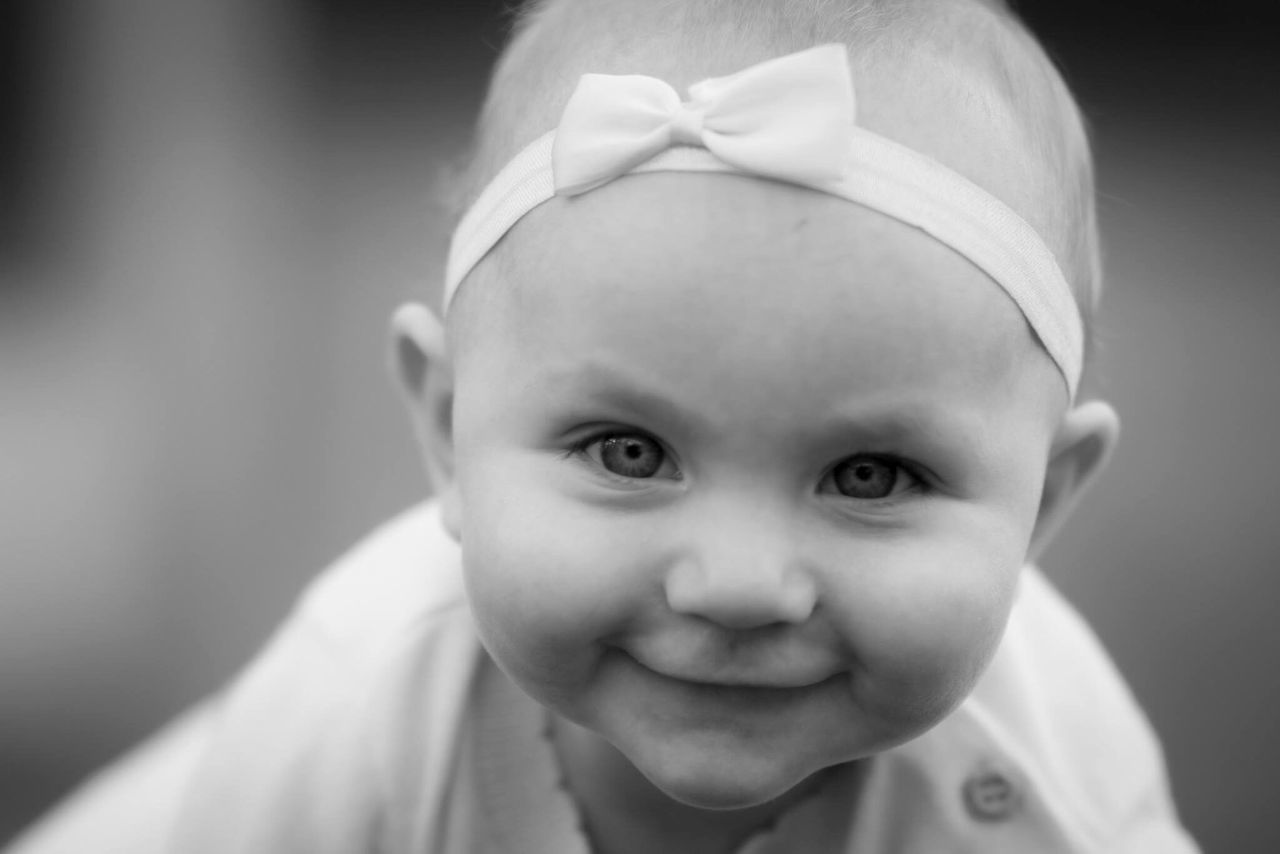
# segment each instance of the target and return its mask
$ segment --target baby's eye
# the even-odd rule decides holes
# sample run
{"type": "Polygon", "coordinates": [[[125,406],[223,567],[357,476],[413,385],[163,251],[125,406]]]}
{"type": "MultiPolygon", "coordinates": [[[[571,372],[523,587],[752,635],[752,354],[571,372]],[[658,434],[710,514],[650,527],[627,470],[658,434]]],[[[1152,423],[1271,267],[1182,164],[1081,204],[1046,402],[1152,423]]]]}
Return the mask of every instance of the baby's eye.
{"type": "Polygon", "coordinates": [[[670,476],[675,474],[673,464],[660,444],[651,437],[641,434],[610,434],[588,441],[583,447],[583,452],[609,472],[626,478],[637,479],[651,478],[665,472],[670,476]]]}
{"type": "Polygon", "coordinates": [[[836,491],[848,497],[863,500],[873,500],[887,498],[918,485],[918,479],[892,458],[866,454],[860,454],[849,458],[836,465],[831,472],[831,479],[836,491]]]}

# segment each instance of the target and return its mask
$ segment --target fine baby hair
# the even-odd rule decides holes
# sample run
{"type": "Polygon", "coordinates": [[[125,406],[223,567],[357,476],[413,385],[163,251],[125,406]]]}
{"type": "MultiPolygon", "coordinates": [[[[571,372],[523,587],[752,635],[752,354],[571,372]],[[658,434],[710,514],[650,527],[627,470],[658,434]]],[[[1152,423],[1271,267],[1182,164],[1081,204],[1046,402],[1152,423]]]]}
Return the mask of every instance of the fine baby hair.
{"type": "Polygon", "coordinates": [[[393,316],[396,368],[419,440],[434,498],[390,521],[316,579],[266,649],[233,683],[102,777],[14,853],[84,850],[237,854],[648,854],[652,852],[906,854],[957,852],[1187,854],[1196,850],[1177,822],[1156,737],[1096,638],[1033,564],[1115,446],[1119,421],[1109,405],[1079,392],[1100,278],[1090,155],[1078,108],[1043,51],[1003,3],[957,0],[547,0],[526,5],[497,64],[464,176],[439,313],[413,302],[393,316]]]}
{"type": "Polygon", "coordinates": [[[914,0],[862,0],[855,2],[744,0],[706,0],[692,3],[536,0],[518,8],[511,40],[499,58],[476,130],[475,147],[458,189],[459,210],[473,204],[481,189],[524,147],[554,127],[581,74],[652,74],[680,91],[697,80],[735,72],[762,61],[826,43],[846,44],[856,85],[858,123],[947,163],[949,152],[973,142],[972,126],[979,122],[990,131],[986,164],[965,163],[959,170],[1019,212],[1053,250],[1078,303],[1087,335],[1101,288],[1100,254],[1095,209],[1092,159],[1081,113],[1057,70],[1037,42],[1002,0],[914,0]],[[971,108],[948,117],[962,122],[943,136],[920,130],[922,111],[951,99],[963,100],[971,108]],[[893,127],[911,127],[913,140],[896,139],[893,127]]]}
{"type": "Polygon", "coordinates": [[[1083,359],[1082,328],[1070,288],[1050,251],[1026,222],[1001,202],[939,164],[856,126],[845,46],[826,45],[762,63],[730,77],[702,81],[691,88],[692,102],[682,104],[673,89],[653,77],[584,75],[566,107],[558,128],[527,146],[482,193],[457,227],[445,275],[445,310],[464,277],[523,215],[556,195],[569,197],[587,192],[627,173],[658,171],[727,171],[789,182],[853,201],[915,226],[960,252],[994,279],[1013,298],[1064,375],[1069,392],[1074,398],[1083,359]]]}

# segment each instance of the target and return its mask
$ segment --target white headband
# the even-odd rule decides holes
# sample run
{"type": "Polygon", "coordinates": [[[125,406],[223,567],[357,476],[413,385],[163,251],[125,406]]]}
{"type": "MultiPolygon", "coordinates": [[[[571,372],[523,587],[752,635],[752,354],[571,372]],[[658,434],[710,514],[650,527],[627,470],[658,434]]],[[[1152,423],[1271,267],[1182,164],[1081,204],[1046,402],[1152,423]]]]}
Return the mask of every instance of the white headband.
{"type": "Polygon", "coordinates": [[[1009,207],[972,182],[930,158],[857,126],[851,75],[845,45],[829,44],[771,60],[726,77],[705,80],[690,87],[690,100],[684,102],[669,84],[648,76],[584,74],[566,106],[559,125],[524,149],[494,178],[463,217],[453,235],[447,264],[444,300],[446,311],[461,281],[517,221],[551,197],[582,194],[625,174],[661,171],[720,172],[753,175],[805,186],[860,204],[923,230],[972,261],[1013,298],[1064,376],[1070,396],[1074,399],[1083,365],[1083,329],[1074,297],[1053,255],[1035,230],[1009,207]]]}

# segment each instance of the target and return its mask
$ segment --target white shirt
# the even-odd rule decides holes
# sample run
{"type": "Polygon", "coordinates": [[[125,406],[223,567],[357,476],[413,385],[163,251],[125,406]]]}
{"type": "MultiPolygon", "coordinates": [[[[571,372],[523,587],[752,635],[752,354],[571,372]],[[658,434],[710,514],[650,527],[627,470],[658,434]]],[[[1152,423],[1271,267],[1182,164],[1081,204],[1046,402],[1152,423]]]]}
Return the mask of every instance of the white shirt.
{"type": "MultiPolygon", "coordinates": [[[[541,709],[517,691],[499,703],[482,701],[487,658],[475,635],[461,581],[459,550],[440,527],[437,507],[427,503],[386,524],[317,579],[263,652],[227,689],[97,776],[11,848],[8,854],[203,854],[425,854],[566,854],[585,850],[572,804],[558,787],[552,755],[532,724],[541,709]]],[[[945,852],[1192,854],[1198,849],[1176,820],[1157,739],[1109,659],[1083,621],[1034,568],[1026,568],[1002,644],[974,692],[954,713],[925,735],[870,760],[848,808],[846,854],[938,854],[945,852]]],[[[742,852],[803,850],[804,811],[780,823],[777,837],[752,840],[742,852]]]]}

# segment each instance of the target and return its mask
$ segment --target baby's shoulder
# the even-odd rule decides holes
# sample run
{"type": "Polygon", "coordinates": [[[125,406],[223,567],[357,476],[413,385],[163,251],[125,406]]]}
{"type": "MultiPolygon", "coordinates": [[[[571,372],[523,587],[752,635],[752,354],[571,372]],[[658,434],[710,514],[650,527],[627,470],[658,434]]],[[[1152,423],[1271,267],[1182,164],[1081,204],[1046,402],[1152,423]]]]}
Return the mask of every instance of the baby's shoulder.
{"type": "Polygon", "coordinates": [[[442,527],[436,502],[424,502],[399,514],[372,531],[312,581],[297,604],[294,618],[343,647],[373,649],[409,633],[418,633],[434,623],[448,622],[467,617],[459,548],[442,527]]]}
{"type": "Polygon", "coordinates": [[[1004,636],[992,664],[959,713],[1023,776],[1059,816],[1074,824],[1083,837],[1106,840],[1144,815],[1172,814],[1160,744],[1146,716],[1097,636],[1077,611],[1036,568],[1027,568],[1004,636]]]}
{"type": "Polygon", "coordinates": [[[1062,739],[1112,739],[1139,747],[1135,737],[1154,743],[1150,728],[1132,693],[1096,634],[1074,607],[1036,567],[1026,567],[1002,642],[990,668],[974,695],[975,702],[984,704],[1020,734],[1029,738],[1052,735],[1062,739]]]}

